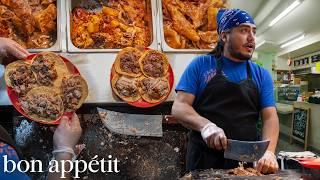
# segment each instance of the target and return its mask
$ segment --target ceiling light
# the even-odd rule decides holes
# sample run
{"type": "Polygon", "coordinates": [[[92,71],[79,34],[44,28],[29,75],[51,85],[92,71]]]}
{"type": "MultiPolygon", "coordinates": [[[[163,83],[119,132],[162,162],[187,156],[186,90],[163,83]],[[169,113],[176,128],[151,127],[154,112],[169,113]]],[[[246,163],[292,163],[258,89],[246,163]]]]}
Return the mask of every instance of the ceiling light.
{"type": "Polygon", "coordinates": [[[286,47],[303,39],[304,39],[305,35],[306,34],[303,34],[299,36],[298,37],[291,40],[285,43],[280,46],[282,48],[286,47]]]}
{"type": "Polygon", "coordinates": [[[256,49],[260,47],[261,46],[267,42],[264,40],[262,41],[256,45],[256,49]]]}
{"type": "Polygon", "coordinates": [[[274,19],[270,22],[269,26],[271,27],[272,26],[282,19],[283,18],[289,13],[293,10],[299,5],[301,4],[301,1],[299,0],[297,0],[295,1],[281,13],[274,19]]]}

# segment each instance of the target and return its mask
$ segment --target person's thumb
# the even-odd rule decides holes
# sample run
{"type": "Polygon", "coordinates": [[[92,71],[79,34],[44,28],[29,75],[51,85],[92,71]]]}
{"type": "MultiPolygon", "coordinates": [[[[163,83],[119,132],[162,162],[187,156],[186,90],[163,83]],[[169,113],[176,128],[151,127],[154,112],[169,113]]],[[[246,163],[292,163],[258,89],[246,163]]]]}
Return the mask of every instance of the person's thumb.
{"type": "Polygon", "coordinates": [[[63,126],[64,127],[68,124],[69,118],[66,116],[62,116],[60,121],[60,125],[58,126],[63,126]]]}

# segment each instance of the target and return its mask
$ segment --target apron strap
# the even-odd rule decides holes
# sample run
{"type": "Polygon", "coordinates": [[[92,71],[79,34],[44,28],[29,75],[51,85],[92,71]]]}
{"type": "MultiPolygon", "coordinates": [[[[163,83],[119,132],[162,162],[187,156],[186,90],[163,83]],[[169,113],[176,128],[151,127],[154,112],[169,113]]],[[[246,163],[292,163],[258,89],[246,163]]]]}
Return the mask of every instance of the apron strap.
{"type": "Polygon", "coordinates": [[[217,59],[216,60],[216,70],[217,74],[222,74],[222,62],[223,64],[222,56],[217,59]]]}
{"type": "MultiPolygon", "coordinates": [[[[216,59],[216,68],[217,74],[222,74],[222,66],[223,60],[221,56],[220,58],[216,59]]],[[[250,65],[248,61],[246,61],[247,78],[247,79],[252,80],[252,73],[250,67],[250,65]]]]}
{"type": "Polygon", "coordinates": [[[252,80],[252,73],[250,67],[250,65],[248,61],[246,61],[246,62],[247,76],[249,80],[252,80]]]}

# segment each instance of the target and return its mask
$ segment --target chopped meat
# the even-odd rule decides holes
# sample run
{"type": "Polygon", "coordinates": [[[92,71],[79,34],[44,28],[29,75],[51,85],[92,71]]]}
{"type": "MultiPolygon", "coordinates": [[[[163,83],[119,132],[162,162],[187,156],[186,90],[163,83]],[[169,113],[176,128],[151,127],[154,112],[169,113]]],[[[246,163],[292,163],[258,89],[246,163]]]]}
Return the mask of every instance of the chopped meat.
{"type": "Polygon", "coordinates": [[[169,89],[168,82],[162,79],[158,78],[158,79],[149,78],[145,78],[141,81],[141,85],[140,83],[143,92],[148,94],[147,95],[152,99],[160,99],[165,96],[169,93],[169,89]]]}
{"type": "Polygon", "coordinates": [[[38,4],[40,4],[40,0],[28,0],[30,6],[40,5],[38,4]]]}
{"type": "Polygon", "coordinates": [[[239,165],[241,166],[230,170],[228,170],[228,172],[229,174],[237,176],[262,176],[262,174],[256,170],[252,168],[244,168],[243,165],[239,165]]]}
{"type": "Polygon", "coordinates": [[[120,66],[121,70],[128,73],[132,73],[136,74],[140,72],[140,68],[139,63],[138,61],[140,57],[139,55],[134,53],[128,52],[121,57],[120,62],[120,66]]]}
{"type": "Polygon", "coordinates": [[[56,39],[55,32],[56,34],[57,25],[56,27],[57,15],[56,0],[4,0],[0,0],[0,37],[4,37],[12,39],[25,48],[33,48],[31,49],[39,48],[43,49],[51,47],[54,45],[56,39]],[[48,3],[43,3],[45,1],[48,3]]]}
{"type": "Polygon", "coordinates": [[[57,72],[54,66],[55,66],[55,63],[50,61],[46,60],[43,55],[38,55],[34,60],[31,67],[31,70],[36,73],[37,78],[38,82],[42,85],[49,86],[53,85],[53,81],[57,78],[57,72]]]}
{"type": "Polygon", "coordinates": [[[27,42],[27,46],[30,48],[50,48],[53,44],[52,37],[49,35],[45,33],[40,33],[36,32],[31,36],[30,37],[27,42]]]}
{"type": "Polygon", "coordinates": [[[23,109],[29,114],[35,114],[39,116],[44,118],[48,118],[52,120],[54,120],[58,118],[61,112],[61,100],[58,95],[52,96],[51,94],[41,93],[35,93],[37,94],[32,94],[28,96],[21,98],[20,102],[23,109]]]}
{"type": "Polygon", "coordinates": [[[31,12],[31,8],[29,4],[28,0],[1,0],[1,4],[2,3],[11,9],[15,13],[18,18],[22,20],[23,25],[22,27],[24,31],[25,34],[29,35],[33,33],[35,29],[35,21],[33,17],[31,12]]]}
{"type": "Polygon", "coordinates": [[[44,5],[53,3],[57,0],[41,0],[41,4],[44,5]]]}
{"type": "Polygon", "coordinates": [[[36,86],[36,79],[30,68],[31,67],[29,67],[25,65],[21,65],[13,71],[10,71],[8,74],[11,84],[13,87],[16,93],[20,96],[20,95],[24,95],[30,90],[34,87],[36,86]]]}
{"type": "Polygon", "coordinates": [[[115,85],[115,87],[118,92],[121,96],[128,97],[134,97],[138,95],[138,89],[136,83],[136,81],[132,79],[128,78],[124,76],[123,76],[119,78],[115,85]]]}
{"type": "Polygon", "coordinates": [[[41,11],[34,13],[34,17],[37,24],[37,27],[42,31],[40,32],[44,32],[48,33],[53,31],[56,30],[56,26],[57,10],[55,5],[54,4],[50,4],[47,8],[41,11]]]}
{"type": "Polygon", "coordinates": [[[164,76],[165,71],[164,68],[164,63],[162,58],[163,58],[161,54],[157,53],[150,53],[150,54],[146,56],[144,61],[143,62],[143,69],[144,71],[148,76],[155,77],[155,78],[164,76]]]}
{"type": "Polygon", "coordinates": [[[151,33],[152,24],[151,13],[149,6],[145,0],[109,0],[106,6],[104,6],[101,12],[92,12],[82,8],[74,8],[72,12],[71,33],[71,38],[74,45],[80,48],[114,48],[137,47],[145,47],[149,46],[152,40],[151,33]],[[98,33],[104,33],[102,34],[97,34],[98,33]]]}
{"type": "Polygon", "coordinates": [[[82,88],[80,79],[71,77],[72,78],[64,78],[62,81],[62,90],[64,106],[67,110],[76,110],[77,107],[82,96],[82,88]]]}
{"type": "Polygon", "coordinates": [[[218,35],[216,31],[211,31],[203,32],[199,31],[199,33],[198,33],[202,41],[204,41],[206,43],[216,43],[218,38],[218,35]]]}

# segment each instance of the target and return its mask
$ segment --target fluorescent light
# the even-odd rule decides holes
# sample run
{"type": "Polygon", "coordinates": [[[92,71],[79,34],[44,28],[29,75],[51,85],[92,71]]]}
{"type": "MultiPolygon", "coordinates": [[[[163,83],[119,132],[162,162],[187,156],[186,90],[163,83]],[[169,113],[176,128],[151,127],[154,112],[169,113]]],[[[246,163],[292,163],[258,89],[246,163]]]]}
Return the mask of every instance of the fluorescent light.
{"type": "Polygon", "coordinates": [[[301,1],[299,0],[294,1],[288,8],[287,8],[274,19],[270,22],[269,26],[271,27],[272,26],[282,19],[283,18],[294,9],[300,4],[301,4],[301,1]]]}
{"type": "Polygon", "coordinates": [[[305,35],[306,34],[304,34],[300,36],[285,43],[281,45],[281,48],[287,47],[288,46],[301,40],[304,39],[305,35]]]}
{"type": "Polygon", "coordinates": [[[256,45],[256,48],[258,48],[267,42],[264,40],[262,41],[256,45]]]}

